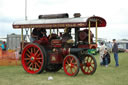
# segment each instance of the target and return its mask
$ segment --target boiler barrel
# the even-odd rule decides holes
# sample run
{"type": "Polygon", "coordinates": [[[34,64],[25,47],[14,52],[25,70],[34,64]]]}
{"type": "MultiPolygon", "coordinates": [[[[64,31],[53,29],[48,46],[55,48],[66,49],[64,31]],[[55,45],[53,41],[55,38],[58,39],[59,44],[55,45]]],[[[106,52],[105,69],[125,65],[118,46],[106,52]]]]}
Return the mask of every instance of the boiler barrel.
{"type": "Polygon", "coordinates": [[[76,53],[81,52],[84,50],[87,50],[84,48],[70,48],[70,53],[72,54],[76,53]]]}

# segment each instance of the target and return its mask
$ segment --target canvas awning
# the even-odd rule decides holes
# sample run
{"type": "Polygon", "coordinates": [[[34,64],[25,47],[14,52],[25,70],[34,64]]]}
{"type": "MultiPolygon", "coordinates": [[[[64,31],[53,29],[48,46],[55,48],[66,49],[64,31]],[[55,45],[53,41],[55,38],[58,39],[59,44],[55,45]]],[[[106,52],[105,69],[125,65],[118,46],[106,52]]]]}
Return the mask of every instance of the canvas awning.
{"type": "Polygon", "coordinates": [[[72,28],[76,28],[80,27],[81,28],[88,27],[89,25],[89,20],[91,24],[90,23],[91,27],[95,27],[96,25],[96,20],[97,22],[97,27],[104,27],[106,26],[106,22],[105,19],[104,19],[101,17],[95,16],[91,16],[93,17],[86,17],[72,18],[66,18],[52,19],[43,19],[31,20],[17,21],[13,23],[13,27],[14,29],[25,28],[48,28],[46,29],[55,28],[63,28],[67,27],[72,28]]]}

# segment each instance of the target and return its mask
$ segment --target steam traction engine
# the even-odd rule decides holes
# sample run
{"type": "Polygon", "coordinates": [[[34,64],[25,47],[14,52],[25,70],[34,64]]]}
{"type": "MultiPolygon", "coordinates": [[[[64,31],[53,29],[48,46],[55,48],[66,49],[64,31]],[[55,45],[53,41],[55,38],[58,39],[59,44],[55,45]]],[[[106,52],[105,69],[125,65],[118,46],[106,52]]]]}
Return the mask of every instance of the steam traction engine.
{"type": "Polygon", "coordinates": [[[65,73],[70,76],[74,76],[78,74],[80,68],[83,73],[89,75],[95,73],[97,66],[96,59],[90,54],[88,54],[87,50],[90,49],[96,49],[97,45],[97,27],[104,27],[106,26],[106,22],[103,18],[96,16],[88,17],[90,18],[80,17],[80,13],[74,14],[74,18],[69,18],[67,13],[63,14],[43,15],[39,15],[39,19],[35,20],[31,20],[14,22],[13,24],[13,28],[21,29],[22,45],[21,44],[22,52],[22,64],[25,71],[31,74],[35,74],[40,73],[44,70],[48,72],[56,72],[60,70],[63,67],[65,73]],[[35,29],[35,34],[37,34],[37,38],[34,41],[30,42],[25,42],[23,39],[23,29],[27,29],[25,28],[30,28],[30,32],[35,29]],[[94,28],[95,26],[96,30],[95,36],[96,38],[95,40],[96,42],[93,41],[94,35],[91,31],[90,28],[94,28]],[[59,32],[63,30],[65,31],[63,32],[59,32]],[[49,35],[47,34],[49,31],[49,35]],[[72,34],[76,34],[74,35],[72,35],[72,34]],[[41,36],[41,37],[39,36],[40,34],[41,36]],[[73,36],[74,36],[74,40],[73,37],[73,36]]]}

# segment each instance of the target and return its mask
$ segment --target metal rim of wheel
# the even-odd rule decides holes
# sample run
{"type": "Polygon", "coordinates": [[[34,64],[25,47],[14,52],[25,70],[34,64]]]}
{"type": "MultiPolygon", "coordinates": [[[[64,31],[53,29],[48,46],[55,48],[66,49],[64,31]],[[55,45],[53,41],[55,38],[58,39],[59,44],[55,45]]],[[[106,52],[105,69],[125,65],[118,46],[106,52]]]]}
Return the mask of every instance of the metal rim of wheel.
{"type": "Polygon", "coordinates": [[[44,65],[44,60],[45,56],[43,50],[44,50],[40,45],[36,44],[29,44],[26,46],[25,47],[23,50],[22,55],[22,65],[26,72],[31,73],[29,74],[34,74],[41,73],[43,71],[45,64],[44,65]]]}
{"type": "Polygon", "coordinates": [[[72,76],[76,76],[78,74],[80,65],[78,58],[74,55],[67,55],[64,59],[63,65],[64,71],[67,75],[72,76]]]}
{"type": "Polygon", "coordinates": [[[93,58],[93,56],[89,54],[86,54],[81,57],[83,57],[81,63],[80,67],[81,65],[81,71],[85,74],[90,75],[95,73],[97,66],[96,60],[94,56],[93,58]]]}

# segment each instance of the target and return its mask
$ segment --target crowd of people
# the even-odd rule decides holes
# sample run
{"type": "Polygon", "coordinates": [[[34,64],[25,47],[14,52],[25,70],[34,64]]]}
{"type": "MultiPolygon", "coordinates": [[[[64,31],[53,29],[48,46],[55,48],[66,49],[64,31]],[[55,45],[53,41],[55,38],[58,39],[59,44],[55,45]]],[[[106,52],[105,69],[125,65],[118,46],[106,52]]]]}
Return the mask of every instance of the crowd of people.
{"type": "Polygon", "coordinates": [[[103,42],[101,42],[100,53],[99,60],[100,58],[100,65],[103,66],[108,67],[108,63],[109,65],[111,61],[110,53],[113,52],[115,61],[115,66],[118,67],[119,66],[118,57],[118,44],[116,43],[116,39],[113,39],[113,43],[111,44],[109,41],[108,48],[105,46],[103,42]]]}

